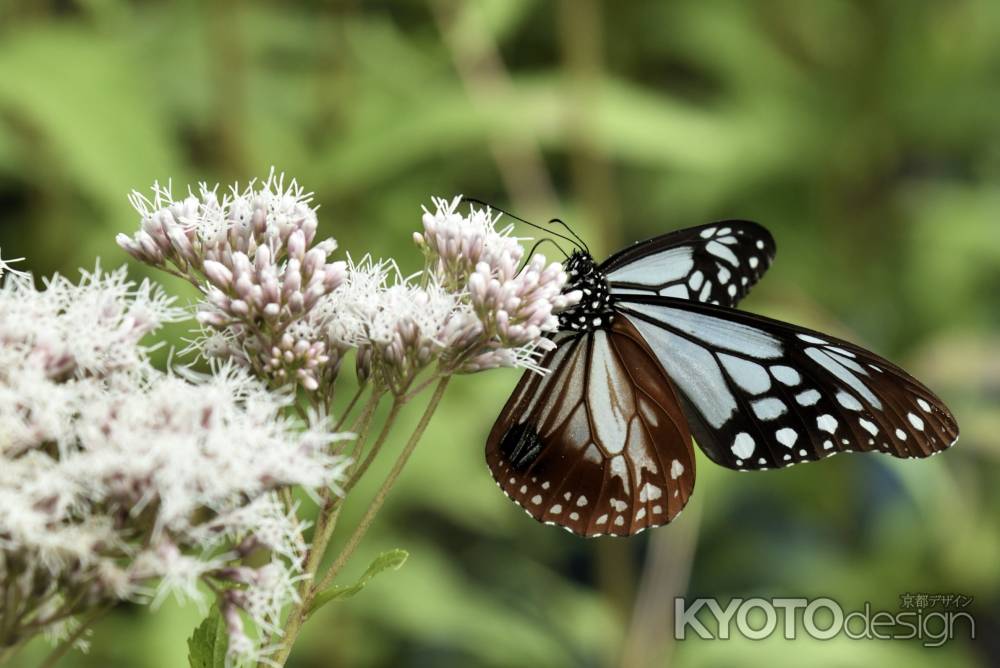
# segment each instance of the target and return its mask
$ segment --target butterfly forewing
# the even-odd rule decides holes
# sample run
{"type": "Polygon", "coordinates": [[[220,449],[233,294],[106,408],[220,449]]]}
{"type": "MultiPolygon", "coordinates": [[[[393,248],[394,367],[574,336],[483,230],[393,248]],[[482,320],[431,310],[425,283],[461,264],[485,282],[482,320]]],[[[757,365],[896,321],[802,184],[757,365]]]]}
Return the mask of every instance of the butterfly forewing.
{"type": "Polygon", "coordinates": [[[770,265],[776,252],[775,243],[770,233],[760,225],[749,221],[729,220],[673,232],[638,243],[611,256],[599,267],[607,276],[613,295],[641,294],[665,296],[734,307],[749,291],[770,265]]]}
{"type": "Polygon", "coordinates": [[[486,455],[491,472],[503,491],[537,520],[560,525],[581,536],[628,535],[669,522],[681,512],[694,487],[695,467],[690,434],[672,385],[635,328],[624,318],[617,318],[610,328],[574,335],[561,334],[556,340],[558,347],[542,361],[550,374],[525,373],[489,435],[486,455]]]}
{"type": "Polygon", "coordinates": [[[844,451],[877,451],[903,458],[925,457],[948,448],[958,439],[958,425],[949,410],[933,393],[906,372],[869,351],[838,339],[752,314],[674,299],[630,295],[617,303],[621,314],[630,319],[676,386],[697,443],[715,462],[734,469],[766,469],[819,459],[844,451]]]}

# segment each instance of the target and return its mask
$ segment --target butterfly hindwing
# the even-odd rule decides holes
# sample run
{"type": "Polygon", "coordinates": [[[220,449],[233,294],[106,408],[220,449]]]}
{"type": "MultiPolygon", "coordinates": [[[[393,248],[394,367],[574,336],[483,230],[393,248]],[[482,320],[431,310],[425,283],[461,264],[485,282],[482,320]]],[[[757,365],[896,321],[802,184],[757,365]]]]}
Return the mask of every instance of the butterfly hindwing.
{"type": "Polygon", "coordinates": [[[734,307],[749,291],[770,265],[775,255],[776,245],[770,233],[759,224],[740,220],[727,220],[668,233],[633,245],[609,257],[599,268],[607,277],[613,295],[642,294],[665,296],[734,307]]]}
{"type": "Polygon", "coordinates": [[[618,302],[619,316],[631,320],[676,386],[696,440],[709,457],[719,464],[736,469],[767,469],[820,459],[844,451],[877,451],[903,458],[924,457],[943,451],[958,439],[958,425],[949,410],[933,393],[906,372],[864,348],[827,336],[753,314],[675,299],[630,296],[618,302]]]}
{"type": "Polygon", "coordinates": [[[487,442],[487,462],[496,481],[506,494],[539,521],[560,525],[579,535],[628,535],[671,521],[683,508],[694,487],[695,466],[688,425],[670,382],[635,328],[625,318],[618,318],[610,328],[556,338],[558,348],[548,354],[542,364],[551,372],[544,376],[530,372],[524,375],[494,426],[487,442]]]}

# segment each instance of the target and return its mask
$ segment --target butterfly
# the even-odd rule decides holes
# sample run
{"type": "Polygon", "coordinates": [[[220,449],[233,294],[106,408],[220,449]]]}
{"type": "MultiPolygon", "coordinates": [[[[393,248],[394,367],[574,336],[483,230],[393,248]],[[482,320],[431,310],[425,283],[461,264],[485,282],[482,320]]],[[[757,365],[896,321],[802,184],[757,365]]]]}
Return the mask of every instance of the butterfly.
{"type": "Polygon", "coordinates": [[[727,220],[664,234],[629,247],[597,264],[581,241],[566,261],[567,290],[581,290],[581,302],[560,314],[554,347],[539,363],[548,373],[525,372],[487,437],[486,458],[492,475],[504,493],[538,521],[561,526],[580,536],[629,535],[668,523],[680,514],[695,488],[695,460],[691,437],[714,463],[741,471],[776,469],[852,451],[879,452],[902,458],[923,458],[947,449],[957,441],[959,430],[954,416],[939,398],[905,371],[871,352],[843,340],[734,308],[772,263],[777,248],[766,228],[751,221],[727,220]]]}

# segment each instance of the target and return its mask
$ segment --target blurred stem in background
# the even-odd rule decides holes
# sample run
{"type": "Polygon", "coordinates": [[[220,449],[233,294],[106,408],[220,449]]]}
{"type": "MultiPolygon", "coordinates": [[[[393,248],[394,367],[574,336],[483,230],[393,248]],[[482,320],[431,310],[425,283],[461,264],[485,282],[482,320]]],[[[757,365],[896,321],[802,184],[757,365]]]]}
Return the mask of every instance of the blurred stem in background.
{"type": "MultiPolygon", "coordinates": [[[[494,104],[496,98],[510,98],[512,91],[510,77],[506,69],[492,33],[485,24],[481,11],[476,3],[458,3],[451,0],[432,0],[431,7],[456,71],[471,102],[481,113],[494,104]]],[[[543,156],[529,132],[515,141],[494,136],[487,137],[487,142],[505,187],[516,209],[529,218],[537,211],[555,211],[557,200],[543,156]]]]}

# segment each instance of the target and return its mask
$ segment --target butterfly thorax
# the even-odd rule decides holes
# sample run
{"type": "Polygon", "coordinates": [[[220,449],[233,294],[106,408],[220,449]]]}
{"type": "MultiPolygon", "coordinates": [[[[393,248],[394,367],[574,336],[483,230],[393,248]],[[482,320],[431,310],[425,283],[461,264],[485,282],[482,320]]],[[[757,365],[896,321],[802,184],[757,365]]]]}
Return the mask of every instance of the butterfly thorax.
{"type": "Polygon", "coordinates": [[[565,269],[568,275],[568,280],[563,292],[567,293],[576,290],[581,291],[582,297],[576,305],[562,312],[559,316],[559,329],[580,332],[587,332],[608,326],[613,322],[612,298],[606,275],[601,272],[590,253],[575,250],[565,264],[565,269]]]}

